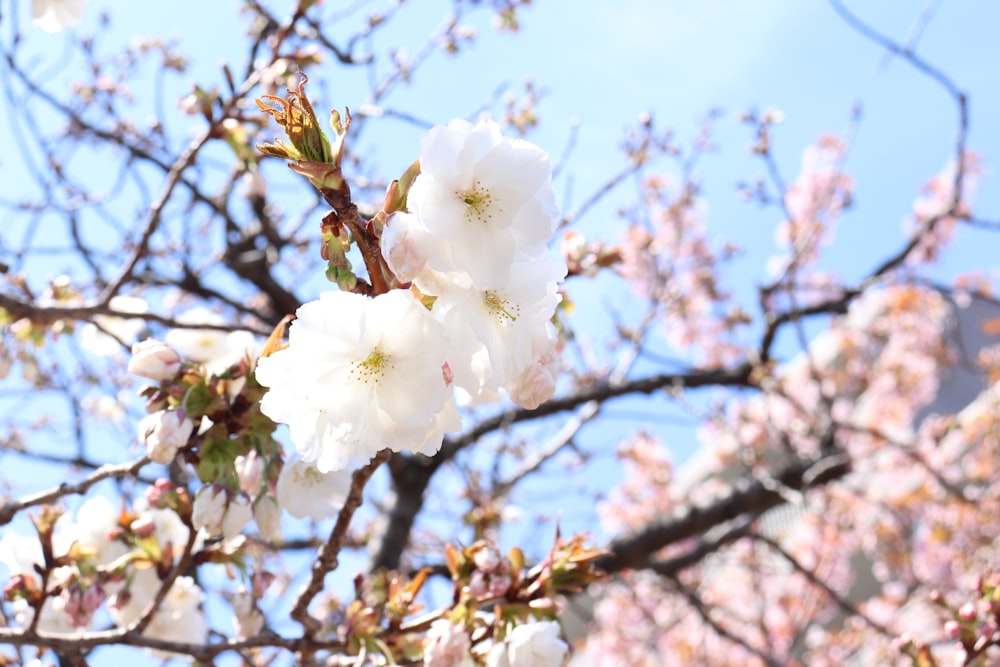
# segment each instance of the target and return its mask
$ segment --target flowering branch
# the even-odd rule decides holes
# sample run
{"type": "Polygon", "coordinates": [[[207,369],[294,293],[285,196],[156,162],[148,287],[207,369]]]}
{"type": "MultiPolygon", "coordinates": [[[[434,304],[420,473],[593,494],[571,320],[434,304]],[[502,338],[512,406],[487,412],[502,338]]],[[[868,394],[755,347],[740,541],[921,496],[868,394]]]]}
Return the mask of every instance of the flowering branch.
{"type": "Polygon", "coordinates": [[[31,495],[20,500],[7,503],[0,507],[0,526],[5,525],[11,521],[17,513],[30,507],[52,503],[60,498],[73,494],[83,495],[93,486],[106,479],[117,479],[136,476],[141,469],[151,461],[148,457],[143,457],[134,461],[116,465],[108,464],[102,466],[80,482],[75,484],[63,483],[57,488],[31,495]]]}
{"type": "Polygon", "coordinates": [[[299,594],[291,611],[291,618],[302,624],[307,637],[312,637],[320,630],[321,624],[308,613],[308,608],[313,599],[322,589],[325,576],[337,568],[339,555],[350,523],[355,513],[362,503],[364,487],[378,468],[389,459],[390,452],[384,449],[367,464],[353,473],[351,477],[351,486],[346,500],[328,539],[320,549],[312,567],[310,580],[299,594]]]}
{"type": "MultiPolygon", "coordinates": [[[[788,498],[771,484],[761,480],[740,480],[729,494],[708,505],[688,508],[680,516],[653,521],[635,533],[612,541],[607,548],[610,554],[598,560],[595,565],[610,573],[642,566],[650,555],[668,545],[703,534],[709,529],[745,515],[758,515],[769,509],[786,503],[788,498]]],[[[780,487],[802,492],[820,487],[841,478],[851,470],[851,464],[843,454],[837,454],[817,460],[795,462],[774,476],[780,487]]]]}

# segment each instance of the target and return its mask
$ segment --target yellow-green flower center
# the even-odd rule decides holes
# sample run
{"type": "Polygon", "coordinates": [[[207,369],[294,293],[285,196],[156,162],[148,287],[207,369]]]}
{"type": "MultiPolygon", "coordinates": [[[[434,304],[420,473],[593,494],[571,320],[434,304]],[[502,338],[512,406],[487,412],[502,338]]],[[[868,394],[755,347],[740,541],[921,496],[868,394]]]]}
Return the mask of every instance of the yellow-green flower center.
{"type": "Polygon", "coordinates": [[[495,318],[501,322],[505,320],[512,322],[516,321],[520,314],[520,306],[511,302],[496,292],[487,290],[484,294],[484,304],[487,309],[495,318]]]}
{"type": "Polygon", "coordinates": [[[477,180],[473,183],[472,187],[464,192],[457,193],[459,198],[466,207],[466,219],[470,222],[489,223],[497,210],[496,201],[488,189],[477,180]]]}
{"type": "Polygon", "coordinates": [[[371,352],[367,358],[363,361],[355,363],[351,371],[351,376],[356,380],[363,383],[378,382],[382,379],[387,369],[391,369],[393,365],[390,357],[378,348],[376,347],[371,352]]]}

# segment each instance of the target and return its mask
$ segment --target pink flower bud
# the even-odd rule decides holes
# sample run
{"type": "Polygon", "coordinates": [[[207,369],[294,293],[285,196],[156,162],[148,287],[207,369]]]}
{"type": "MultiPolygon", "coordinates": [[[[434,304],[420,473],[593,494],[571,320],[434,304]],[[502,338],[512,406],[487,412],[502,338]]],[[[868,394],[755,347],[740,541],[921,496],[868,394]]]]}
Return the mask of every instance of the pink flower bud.
{"type": "Polygon", "coordinates": [[[959,619],[966,621],[974,620],[977,614],[975,606],[972,602],[966,602],[958,611],[959,619]]]}
{"type": "Polygon", "coordinates": [[[81,607],[84,612],[88,614],[93,614],[100,606],[106,598],[106,593],[103,586],[99,584],[95,584],[88,587],[83,594],[81,602],[81,607]]]}
{"type": "Polygon", "coordinates": [[[160,341],[150,338],[132,345],[132,356],[128,364],[128,371],[133,374],[159,382],[174,379],[181,368],[181,361],[179,356],[171,347],[160,341]]]}
{"type": "Polygon", "coordinates": [[[556,388],[555,379],[547,366],[539,362],[535,362],[528,367],[515,381],[509,390],[511,399],[520,406],[530,410],[534,409],[553,396],[556,388]]]}
{"type": "Polygon", "coordinates": [[[178,450],[186,446],[194,428],[193,422],[185,416],[184,412],[179,410],[170,411],[162,410],[143,419],[140,423],[139,428],[140,436],[144,438],[148,455],[154,462],[165,464],[171,462],[176,455],[178,450]]]}
{"type": "Polygon", "coordinates": [[[488,584],[486,576],[479,569],[472,572],[468,586],[469,594],[474,598],[480,598],[486,596],[488,592],[488,584]]]}
{"type": "Polygon", "coordinates": [[[264,594],[277,577],[272,573],[265,570],[259,570],[254,572],[251,577],[252,589],[255,598],[259,599],[263,598],[264,594]]]}
{"type": "Polygon", "coordinates": [[[949,620],[944,625],[944,631],[949,638],[956,639],[960,637],[962,632],[961,626],[956,620],[949,620]]]}
{"type": "Polygon", "coordinates": [[[399,281],[404,283],[413,281],[427,264],[428,245],[432,240],[416,215],[400,212],[390,216],[383,231],[380,243],[383,256],[393,273],[399,281]]]}
{"type": "Polygon", "coordinates": [[[105,598],[104,588],[98,584],[82,589],[79,583],[74,583],[63,591],[65,599],[64,611],[69,617],[73,627],[87,627],[92,623],[94,611],[102,604],[105,598]]]}
{"type": "Polygon", "coordinates": [[[264,464],[263,459],[254,451],[252,451],[245,456],[239,456],[235,458],[234,463],[239,480],[241,490],[250,494],[257,494],[260,490],[264,468],[264,464]]]}
{"type": "Polygon", "coordinates": [[[168,478],[160,478],[155,481],[153,485],[147,488],[145,496],[150,506],[161,509],[165,507],[165,500],[168,495],[174,491],[173,483],[168,478]]]}
{"type": "Polygon", "coordinates": [[[144,538],[152,536],[156,530],[156,526],[152,516],[150,513],[145,513],[130,524],[130,528],[135,535],[140,538],[144,538]]]}
{"type": "Polygon", "coordinates": [[[510,588],[512,582],[510,577],[506,575],[495,575],[491,577],[489,584],[489,593],[491,597],[498,597],[504,595],[510,588]]]}

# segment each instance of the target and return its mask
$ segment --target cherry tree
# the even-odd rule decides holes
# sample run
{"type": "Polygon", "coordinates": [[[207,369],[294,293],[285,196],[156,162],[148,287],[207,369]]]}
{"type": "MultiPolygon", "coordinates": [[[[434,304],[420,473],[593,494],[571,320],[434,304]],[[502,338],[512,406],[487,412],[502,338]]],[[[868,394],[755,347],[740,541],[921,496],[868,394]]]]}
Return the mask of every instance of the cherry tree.
{"type": "MultiPolygon", "coordinates": [[[[785,119],[778,109],[744,111],[737,120],[712,112],[689,138],[644,114],[625,132],[620,159],[593,190],[564,204],[557,193],[577,147],[536,145],[543,91],[535,85],[429,120],[396,103],[403,90],[419,90],[440,52],[459,60],[488,31],[517,32],[533,11],[526,0],[457,0],[414,50],[391,44],[413,30],[407,3],[242,2],[227,30],[242,40],[211,78],[190,82],[188,54],[164,36],[114,41],[114,8],[85,31],[72,28],[95,9],[82,0],[35,0],[1,5],[3,85],[21,191],[4,193],[0,234],[1,406],[0,573],[5,577],[0,665],[99,665],[132,659],[210,664],[403,665],[407,666],[994,664],[1000,643],[998,436],[998,320],[989,265],[944,270],[944,257],[966,230],[988,243],[999,224],[973,205],[987,185],[991,156],[969,142],[975,96],[918,49],[930,7],[904,40],[883,34],[838,0],[829,7],[862,47],[918,77],[954,117],[939,171],[897,205],[906,222],[895,237],[880,232],[873,266],[839,266],[838,228],[865,214],[850,159],[864,121],[855,113],[842,132],[821,134],[791,163],[778,150],[785,119]],[[769,221],[770,255],[747,267],[750,252],[718,232],[707,203],[703,166],[719,149],[713,133],[724,122],[744,130],[753,164],[735,191],[748,211],[769,221]],[[694,455],[681,461],[663,417],[682,420],[694,455]],[[33,45],[40,32],[61,34],[61,55],[33,45]],[[394,173],[376,160],[379,145],[405,156],[394,173]],[[643,414],[623,428],[608,415],[623,404],[643,414]],[[970,396],[958,399],[948,378],[971,376],[970,396]]],[[[425,17],[442,7],[416,1],[425,17]]]]}

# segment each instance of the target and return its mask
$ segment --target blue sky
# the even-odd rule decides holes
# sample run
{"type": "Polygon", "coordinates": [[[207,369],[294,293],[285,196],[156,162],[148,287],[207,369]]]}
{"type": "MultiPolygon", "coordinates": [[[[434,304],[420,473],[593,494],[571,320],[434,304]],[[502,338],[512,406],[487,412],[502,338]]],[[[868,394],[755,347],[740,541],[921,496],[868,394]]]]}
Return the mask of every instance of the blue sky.
{"type": "MultiPolygon", "coordinates": [[[[757,215],[739,202],[733,184],[761,172],[761,166],[747,155],[750,132],[734,119],[742,109],[776,107],[786,114],[774,144],[787,180],[794,178],[802,148],[821,133],[844,131],[856,103],[865,111],[847,169],[856,177],[858,207],[864,217],[841,226],[842,237],[850,247],[873,237],[897,240],[900,223],[921,184],[948,160],[954,129],[953,105],[934,84],[849,29],[822,0],[630,0],[584,4],[561,1],[537,1],[522,11],[522,29],[516,35],[491,31],[487,15],[472,19],[481,37],[458,58],[435,55],[410,87],[398,88],[386,105],[436,123],[472,113],[503,84],[515,94],[529,75],[546,94],[539,107],[543,121],[532,139],[555,156],[563,152],[571,122],[580,122],[577,148],[557,188],[569,209],[621,163],[615,147],[640,111],[649,110],[660,125],[675,127],[682,143],[690,139],[696,123],[711,106],[725,111],[715,128],[720,153],[705,161],[700,173],[708,202],[710,230],[749,245],[770,234],[773,216],[748,224],[757,215]]],[[[942,0],[920,40],[918,52],[953,76],[959,86],[972,93],[970,145],[987,154],[998,144],[994,119],[1000,117],[1000,74],[989,63],[1000,62],[1000,50],[989,30],[1000,20],[1000,5],[964,0],[942,0]]],[[[219,82],[219,64],[238,57],[242,21],[233,19],[234,2],[131,3],[91,0],[81,32],[91,31],[103,10],[110,13],[115,41],[153,33],[176,39],[192,60],[192,68],[173,82],[177,96],[190,89],[191,82],[219,82]]],[[[413,159],[420,130],[387,123],[383,133],[363,136],[362,147],[387,174],[399,173],[413,159]]],[[[891,3],[853,2],[848,5],[879,29],[902,41],[929,0],[896,0],[891,3]]],[[[376,45],[399,44],[414,50],[425,33],[439,22],[445,3],[413,3],[403,6],[401,25],[376,38],[376,45]]],[[[318,105],[359,108],[367,101],[362,70],[337,75],[336,90],[313,89],[318,105]]],[[[63,36],[29,32],[27,47],[58,54],[63,36]]],[[[589,232],[615,238],[610,206],[586,225],[589,232]]],[[[3,160],[0,169],[7,183],[17,183],[16,161],[3,160]]],[[[985,186],[979,200],[995,211],[1000,197],[985,186]]],[[[174,128],[187,124],[168,98],[165,105],[174,128]]],[[[840,265],[872,258],[836,254],[836,247],[831,262],[840,265]]],[[[150,105],[150,90],[135,87],[137,105],[150,105]]],[[[17,0],[22,25],[28,21],[27,1],[17,0]]],[[[634,193],[625,187],[616,204],[634,193]]],[[[272,3],[280,16],[286,3],[272,3]]],[[[0,140],[11,128],[1,123],[0,140]]]]}
{"type": "MultiPolygon", "coordinates": [[[[794,179],[803,147],[823,133],[844,131],[856,103],[864,110],[847,168],[856,180],[856,209],[845,216],[824,264],[849,276],[860,275],[902,242],[901,224],[922,184],[950,158],[955,127],[954,106],[938,86],[849,29],[821,0],[622,0],[588,3],[565,0],[537,0],[522,12],[522,30],[516,34],[494,33],[485,14],[475,20],[481,38],[458,58],[435,55],[409,88],[399,88],[386,104],[435,123],[470,114],[502,84],[515,93],[528,75],[547,93],[540,104],[541,126],[530,138],[555,156],[561,154],[573,123],[580,123],[577,147],[556,188],[569,210],[622,163],[616,145],[641,111],[650,111],[660,125],[676,127],[681,144],[689,140],[698,121],[711,106],[723,109],[715,134],[720,151],[704,160],[699,172],[707,202],[709,232],[718,240],[733,239],[749,248],[746,256],[729,274],[729,287],[745,295],[764,277],[763,262],[773,249],[773,229],[780,216],[740,202],[734,183],[762,173],[762,165],[747,153],[751,132],[735,118],[743,109],[776,107],[786,116],[776,132],[775,148],[787,181],[794,179]]],[[[983,154],[990,173],[1000,158],[1000,43],[993,34],[1000,23],[1000,3],[971,0],[941,0],[916,49],[971,94],[970,146],[983,154]]],[[[240,46],[242,22],[232,19],[235,2],[178,0],[169,3],[92,0],[80,32],[92,32],[102,11],[111,13],[114,41],[152,33],[176,38],[193,61],[192,70],[172,83],[178,97],[194,82],[219,82],[219,63],[243,56],[240,46]]],[[[361,145],[387,174],[399,174],[417,154],[420,130],[387,122],[384,133],[364,135],[361,145]]],[[[851,1],[847,5],[886,34],[903,41],[929,0],[851,1]]],[[[965,229],[937,272],[942,279],[971,266],[988,267],[998,279],[994,238],[965,229]]],[[[404,26],[377,38],[379,47],[397,41],[413,51],[426,31],[438,23],[448,2],[413,0],[403,7],[404,26]]],[[[333,89],[313,89],[316,106],[361,108],[367,96],[363,72],[341,74],[333,89]]],[[[617,236],[614,209],[635,195],[634,183],[626,183],[584,221],[582,230],[613,241],[617,236]]],[[[7,198],[27,186],[16,154],[0,155],[0,197],[7,198]]],[[[66,36],[28,32],[25,48],[56,62],[66,36]]],[[[1000,192],[989,172],[977,199],[984,216],[1000,219],[1000,192]]],[[[22,28],[29,24],[28,0],[2,0],[5,21],[16,4],[22,28]]],[[[181,116],[170,99],[165,103],[174,129],[197,122],[181,116]]],[[[678,451],[691,451],[694,436],[670,429],[678,451]]],[[[134,88],[138,107],[150,107],[148,78],[134,88]]],[[[619,295],[605,292],[587,306],[595,320],[604,304],[619,295]]],[[[11,127],[0,113],[0,146],[12,146],[11,127]]],[[[524,501],[541,499],[550,490],[529,490],[524,501]]],[[[608,440],[607,430],[584,438],[608,440]]],[[[0,21],[6,39],[12,27],[0,21]]]]}
{"type": "MultiPolygon", "coordinates": [[[[689,142],[698,120],[712,107],[723,109],[715,131],[719,152],[704,159],[698,172],[705,193],[708,231],[719,241],[731,239],[747,247],[747,254],[727,275],[729,288],[747,295],[764,276],[763,264],[773,248],[773,228],[781,216],[740,202],[734,184],[763,172],[762,165],[748,154],[751,132],[735,119],[742,109],[776,107],[785,113],[773,143],[787,181],[795,178],[802,148],[822,133],[844,131],[855,105],[860,104],[864,114],[846,167],[856,180],[856,209],[845,216],[823,263],[847,276],[859,276],[902,241],[901,225],[920,186],[950,158],[955,125],[954,106],[938,86],[849,29],[825,1],[813,0],[620,0],[611,4],[539,0],[522,10],[522,29],[514,34],[492,31],[487,12],[472,18],[480,37],[457,58],[436,54],[415,77],[413,86],[398,88],[385,105],[436,123],[471,114],[502,85],[516,93],[527,76],[546,93],[539,106],[542,122],[531,138],[555,156],[562,154],[573,123],[580,123],[577,146],[556,187],[567,209],[572,209],[588,192],[622,164],[616,145],[641,111],[649,111],[661,126],[675,126],[681,144],[689,142]]],[[[193,59],[189,73],[173,78],[163,107],[175,132],[200,121],[180,115],[170,95],[181,96],[197,81],[204,85],[219,82],[220,63],[241,58],[242,19],[233,19],[234,2],[127,3],[113,0],[92,0],[78,33],[91,33],[105,11],[111,16],[110,43],[153,33],[179,41],[179,49],[193,59]]],[[[1000,95],[1000,46],[991,31],[1000,21],[1000,5],[966,0],[942,0],[919,41],[917,52],[952,76],[971,96],[971,146],[983,152],[989,170],[997,158],[1000,95]]],[[[386,174],[399,174],[417,153],[420,130],[390,121],[377,135],[367,132],[358,144],[386,174]]],[[[854,2],[848,5],[878,29],[904,41],[915,20],[929,7],[928,0],[896,0],[890,3],[854,2]]],[[[376,48],[397,44],[414,51],[427,31],[439,23],[447,4],[410,2],[401,9],[400,25],[375,38],[376,48]]],[[[972,265],[997,269],[990,237],[965,230],[937,273],[943,279],[972,265]]],[[[368,98],[363,70],[339,74],[333,88],[311,88],[317,107],[362,107],[368,98]]],[[[634,183],[625,183],[581,225],[586,234],[614,241],[618,234],[614,209],[634,197],[634,183]]],[[[48,35],[36,30],[27,32],[24,47],[43,61],[59,62],[66,35],[48,35]]],[[[17,153],[0,156],[0,175],[9,194],[26,187],[17,153]]],[[[1000,195],[988,175],[977,200],[987,217],[999,218],[1000,195]]],[[[151,76],[133,86],[136,109],[152,111],[151,76]]],[[[619,293],[599,293],[589,306],[594,321],[619,293]]],[[[22,29],[30,22],[27,0],[7,0],[17,8],[22,29]]],[[[0,145],[11,145],[11,124],[0,121],[0,145]]],[[[73,78],[73,71],[51,71],[54,81],[73,78]]],[[[275,3],[275,14],[283,14],[286,3],[275,3]]]]}

